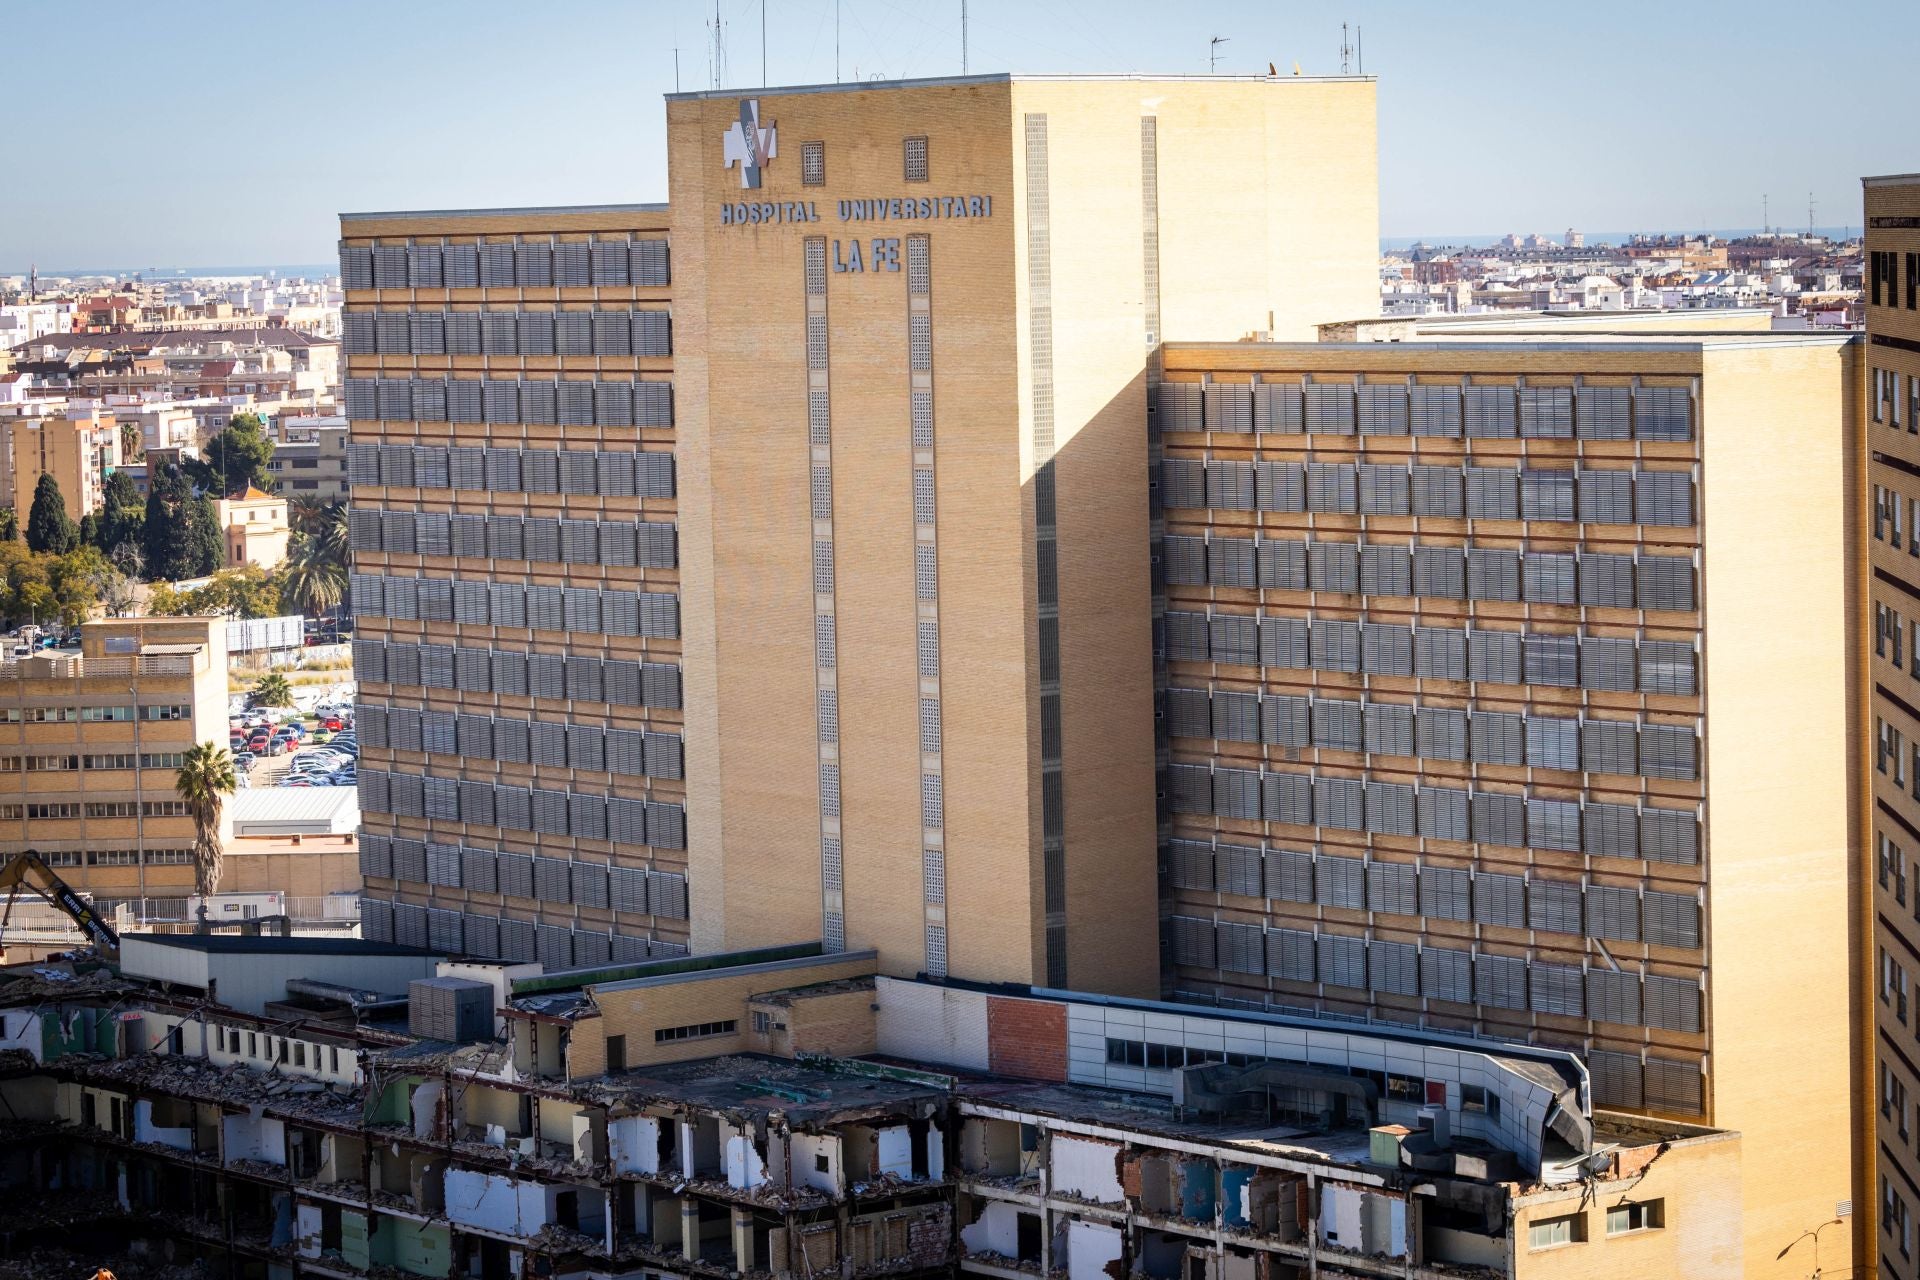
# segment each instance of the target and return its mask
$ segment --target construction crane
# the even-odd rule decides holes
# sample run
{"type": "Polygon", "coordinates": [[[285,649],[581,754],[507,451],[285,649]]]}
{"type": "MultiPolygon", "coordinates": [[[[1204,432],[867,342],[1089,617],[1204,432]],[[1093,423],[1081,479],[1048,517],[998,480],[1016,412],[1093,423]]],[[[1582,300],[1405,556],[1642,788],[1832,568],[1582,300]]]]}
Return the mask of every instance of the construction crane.
{"type": "Polygon", "coordinates": [[[92,906],[61,879],[35,850],[27,850],[13,856],[0,866],[0,891],[7,894],[6,908],[0,915],[0,938],[4,935],[19,888],[23,887],[69,916],[100,951],[110,957],[117,957],[120,946],[119,936],[98,914],[92,906]]]}

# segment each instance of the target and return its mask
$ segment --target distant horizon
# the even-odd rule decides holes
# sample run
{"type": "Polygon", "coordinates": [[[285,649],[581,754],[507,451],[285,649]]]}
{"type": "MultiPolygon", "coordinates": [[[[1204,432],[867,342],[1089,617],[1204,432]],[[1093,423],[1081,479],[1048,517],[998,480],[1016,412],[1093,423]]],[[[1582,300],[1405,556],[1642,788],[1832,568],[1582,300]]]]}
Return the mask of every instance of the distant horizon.
{"type": "MultiPolygon", "coordinates": [[[[338,276],[338,263],[320,260],[301,263],[207,266],[176,266],[58,267],[38,269],[42,277],[111,276],[125,278],[138,274],[150,281],[190,279],[223,276],[262,276],[271,274],[283,278],[310,278],[338,276]]],[[[1676,226],[1666,228],[1602,231],[1581,231],[1591,248],[1604,243],[1619,245],[1636,235],[1677,237],[1702,235],[1730,239],[1771,233],[1786,235],[1805,234],[1791,227],[1695,228],[1676,226]]],[[[1554,231],[1512,231],[1384,236],[1378,238],[1381,251],[1404,250],[1419,242],[1434,246],[1491,247],[1508,234],[1538,234],[1562,244],[1566,230],[1554,231]]],[[[1860,232],[1858,225],[1815,226],[1814,234],[1838,240],[1860,232]]],[[[0,267],[0,276],[27,276],[29,267],[0,267]]]]}

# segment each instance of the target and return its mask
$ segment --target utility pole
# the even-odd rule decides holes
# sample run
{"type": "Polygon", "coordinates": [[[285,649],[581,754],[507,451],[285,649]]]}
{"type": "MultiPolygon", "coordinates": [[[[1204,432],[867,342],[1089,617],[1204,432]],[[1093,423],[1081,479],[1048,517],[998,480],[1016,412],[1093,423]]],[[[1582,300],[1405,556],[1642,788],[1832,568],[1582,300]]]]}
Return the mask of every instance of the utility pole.
{"type": "Polygon", "coordinates": [[[1214,75],[1217,71],[1217,51],[1219,46],[1230,41],[1229,37],[1213,36],[1209,42],[1209,73],[1214,75]]]}

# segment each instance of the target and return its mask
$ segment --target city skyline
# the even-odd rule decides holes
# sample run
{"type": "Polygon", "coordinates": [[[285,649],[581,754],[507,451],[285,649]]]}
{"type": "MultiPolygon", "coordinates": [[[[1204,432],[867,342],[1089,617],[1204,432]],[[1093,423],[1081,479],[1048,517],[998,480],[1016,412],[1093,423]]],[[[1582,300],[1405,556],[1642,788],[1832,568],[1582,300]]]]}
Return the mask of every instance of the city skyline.
{"type": "MultiPolygon", "coordinates": [[[[120,57],[246,68],[269,102],[252,116],[230,73],[174,77],[156,109],[152,76],[125,69],[85,95],[25,105],[18,139],[23,166],[42,180],[34,202],[0,213],[0,271],[81,263],[309,262],[329,244],[337,210],[650,201],[665,196],[662,95],[681,89],[709,87],[711,6],[682,0],[642,6],[574,4],[542,24],[509,24],[505,5],[418,5],[399,10],[344,5],[332,30],[381,30],[378,48],[314,45],[314,66],[274,64],[287,37],[279,17],[240,6],[211,5],[194,24],[175,24],[163,13],[94,3],[97,48],[120,57]],[[161,145],[114,156],[110,172],[144,195],[140,218],[90,192],[99,157],[78,158],[65,140],[118,128],[134,109],[152,118],[284,130],[285,147],[249,144],[226,162],[227,181],[208,186],[161,145]],[[477,100],[461,86],[491,64],[507,39],[529,74],[477,100]],[[380,150],[350,149],[348,138],[386,137],[380,150]]],[[[1554,235],[1572,225],[1689,229],[1760,224],[1804,228],[1810,192],[1817,224],[1845,226],[1858,205],[1857,174],[1898,168],[1899,85],[1863,76],[1835,95],[1780,73],[1704,74],[1714,68],[1768,68],[1781,22],[1757,19],[1753,6],[1695,6],[1688,31],[1711,35],[1625,63],[1582,22],[1504,4],[1475,7],[1473,24],[1380,0],[1310,17],[1277,15],[1252,4],[1221,4],[1201,19],[1117,4],[1094,24],[1077,1],[1034,14],[998,0],[972,0],[968,16],[969,71],[1207,73],[1211,53],[1221,74],[1339,74],[1341,19],[1357,28],[1351,69],[1379,79],[1382,237],[1460,239],[1464,228],[1502,226],[1554,235]],[[1716,138],[1712,153],[1666,140],[1673,119],[1695,121],[1695,136],[1716,138]],[[1542,179],[1526,159],[1556,151],[1585,158],[1542,179]]],[[[721,0],[728,45],[723,87],[833,82],[836,78],[832,0],[768,0],[763,78],[760,0],[721,0]]],[[[842,0],[838,76],[846,82],[959,73],[959,0],[913,12],[880,0],[842,0]]],[[[0,19],[12,48],[50,48],[66,38],[74,15],[24,9],[0,19]]],[[[1847,11],[1886,45],[1920,36],[1920,13],[1891,3],[1863,3],[1847,11]]],[[[1666,12],[1641,3],[1613,13],[1618,30],[1658,29],[1666,12]]]]}

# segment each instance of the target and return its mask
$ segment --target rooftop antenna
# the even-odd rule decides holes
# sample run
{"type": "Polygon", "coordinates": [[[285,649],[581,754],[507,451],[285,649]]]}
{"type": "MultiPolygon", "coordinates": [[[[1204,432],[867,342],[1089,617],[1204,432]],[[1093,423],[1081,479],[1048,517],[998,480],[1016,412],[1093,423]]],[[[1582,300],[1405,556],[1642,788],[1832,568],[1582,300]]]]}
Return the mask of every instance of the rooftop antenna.
{"type": "Polygon", "coordinates": [[[1815,203],[1814,194],[1810,191],[1808,197],[1808,238],[1813,239],[1815,232],[1815,203]]]}
{"type": "Polygon", "coordinates": [[[1356,25],[1355,29],[1356,43],[1357,71],[1359,75],[1364,76],[1364,50],[1363,27],[1356,25]]]}
{"type": "Polygon", "coordinates": [[[1340,50],[1341,62],[1341,73],[1344,76],[1351,73],[1351,59],[1353,51],[1349,38],[1349,24],[1342,22],[1342,37],[1340,50]]]}
{"type": "Polygon", "coordinates": [[[714,0],[714,35],[713,89],[720,89],[724,73],[724,39],[720,8],[720,0],[714,0]]]}
{"type": "Polygon", "coordinates": [[[835,43],[835,83],[841,82],[841,0],[835,0],[834,9],[835,25],[834,29],[835,43]]]}
{"type": "Polygon", "coordinates": [[[681,91],[679,55],[680,50],[677,45],[673,49],[673,57],[676,94],[681,91]]]}
{"type": "Polygon", "coordinates": [[[1769,199],[1769,195],[1763,192],[1763,235],[1771,235],[1769,207],[1768,203],[1769,199]]]}
{"type": "Polygon", "coordinates": [[[767,47],[767,8],[768,0],[761,0],[760,6],[761,12],[762,60],[762,87],[766,86],[769,82],[768,78],[767,47]]]}
{"type": "Polygon", "coordinates": [[[968,46],[968,7],[967,0],[961,0],[962,71],[963,76],[968,74],[969,67],[968,46]]]}
{"type": "Polygon", "coordinates": [[[1219,46],[1230,41],[1229,37],[1213,36],[1209,42],[1209,74],[1215,74],[1217,67],[1217,51],[1219,46]]]}

